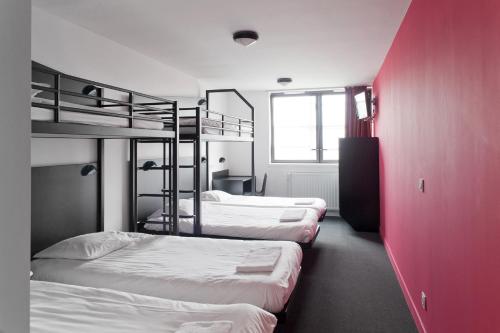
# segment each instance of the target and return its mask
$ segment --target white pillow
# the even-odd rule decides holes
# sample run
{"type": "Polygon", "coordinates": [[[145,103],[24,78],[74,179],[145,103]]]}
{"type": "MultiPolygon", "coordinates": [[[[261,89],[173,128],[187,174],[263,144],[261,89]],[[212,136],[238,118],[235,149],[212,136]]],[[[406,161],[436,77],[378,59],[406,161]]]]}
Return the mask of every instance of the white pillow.
{"type": "MultiPolygon", "coordinates": [[[[179,200],[178,211],[179,215],[193,215],[194,213],[194,203],[193,199],[181,199],[179,200]]],[[[163,209],[158,209],[152,214],[147,218],[150,219],[157,219],[161,218],[161,214],[163,213],[163,209]]],[[[166,213],[168,214],[169,211],[167,206],[166,213]]]]}
{"type": "Polygon", "coordinates": [[[201,200],[204,201],[214,201],[219,202],[224,201],[229,199],[232,195],[226,192],[218,190],[214,190],[210,191],[206,191],[201,194],[201,200]]]}
{"type": "Polygon", "coordinates": [[[37,258],[66,259],[89,260],[99,258],[119,249],[124,247],[134,241],[125,232],[107,231],[105,232],[91,233],[78,236],[64,240],[46,249],[41,251],[33,257],[37,258]]]}

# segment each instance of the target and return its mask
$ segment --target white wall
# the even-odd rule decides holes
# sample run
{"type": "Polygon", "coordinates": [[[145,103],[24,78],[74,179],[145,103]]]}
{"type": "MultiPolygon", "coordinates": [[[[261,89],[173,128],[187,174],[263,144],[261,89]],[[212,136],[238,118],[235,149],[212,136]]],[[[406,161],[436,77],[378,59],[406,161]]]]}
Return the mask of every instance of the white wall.
{"type": "MultiPolygon", "coordinates": [[[[241,93],[255,108],[255,162],[257,181],[257,189],[259,191],[264,173],[268,174],[266,195],[273,196],[287,196],[287,174],[294,171],[322,171],[329,172],[334,168],[338,168],[337,164],[316,164],[312,163],[304,164],[274,164],[270,163],[270,142],[271,138],[270,131],[270,93],[267,91],[242,91],[241,93]]],[[[247,175],[251,174],[251,151],[250,144],[242,143],[229,143],[227,150],[227,160],[232,174],[243,174],[247,175]]],[[[229,107],[234,112],[243,116],[247,116],[245,107],[238,101],[233,99],[233,103],[229,107]]]]}
{"type": "Polygon", "coordinates": [[[0,332],[9,333],[24,333],[29,331],[29,274],[30,252],[30,168],[29,164],[30,140],[30,117],[29,110],[30,90],[29,86],[30,74],[30,0],[5,0],[0,2],[0,112],[1,116],[0,127],[0,224],[1,228],[0,235],[0,332]]]}
{"type": "MultiPolygon", "coordinates": [[[[171,67],[167,66],[113,41],[93,33],[81,27],[34,7],[32,18],[32,60],[69,74],[158,96],[177,96],[181,105],[188,104],[191,99],[195,103],[199,94],[199,86],[196,79],[171,67]]],[[[128,142],[124,140],[106,140],[104,147],[103,175],[104,179],[104,210],[105,230],[118,230],[127,228],[128,196],[128,142]]],[[[97,154],[95,140],[79,140],[33,139],[32,165],[83,163],[95,161],[97,154]]],[[[160,151],[154,147],[148,149],[140,158],[160,157],[160,151]]]]}

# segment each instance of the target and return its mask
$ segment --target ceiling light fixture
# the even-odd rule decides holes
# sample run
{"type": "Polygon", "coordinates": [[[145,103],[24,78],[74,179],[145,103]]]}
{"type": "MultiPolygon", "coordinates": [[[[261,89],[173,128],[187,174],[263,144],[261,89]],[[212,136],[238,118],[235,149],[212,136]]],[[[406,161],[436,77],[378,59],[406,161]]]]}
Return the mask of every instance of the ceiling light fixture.
{"type": "Polygon", "coordinates": [[[283,86],[287,86],[289,84],[293,82],[292,78],[278,78],[277,81],[277,83],[283,86]]]}
{"type": "Polygon", "coordinates": [[[251,45],[255,43],[259,38],[259,36],[257,32],[249,30],[245,30],[241,31],[238,31],[233,34],[233,40],[237,43],[246,47],[251,45]]]}

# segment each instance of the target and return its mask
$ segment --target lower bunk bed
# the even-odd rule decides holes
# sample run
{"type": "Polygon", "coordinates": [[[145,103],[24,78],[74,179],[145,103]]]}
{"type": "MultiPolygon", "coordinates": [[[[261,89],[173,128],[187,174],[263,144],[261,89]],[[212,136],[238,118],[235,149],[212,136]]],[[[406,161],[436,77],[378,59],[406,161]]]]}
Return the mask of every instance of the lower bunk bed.
{"type": "MultiPolygon", "coordinates": [[[[215,205],[210,202],[201,201],[201,226],[202,234],[196,236],[217,238],[236,239],[267,240],[293,241],[306,248],[312,246],[319,232],[318,216],[315,210],[307,208],[294,208],[239,206],[231,205],[215,205]],[[285,219],[287,214],[291,214],[289,218],[285,219]]],[[[194,203],[192,199],[179,199],[179,230],[182,235],[193,236],[195,218],[191,217],[194,212],[194,203]]],[[[164,227],[162,215],[163,209],[159,209],[148,217],[147,222],[142,226],[144,232],[161,234],[164,227]]]]}
{"type": "Polygon", "coordinates": [[[232,304],[247,303],[276,314],[285,312],[288,301],[296,285],[301,269],[302,252],[299,246],[292,242],[228,240],[171,236],[157,236],[138,233],[108,232],[100,232],[82,235],[62,241],[41,251],[35,255],[31,265],[34,280],[39,280],[99,288],[109,288],[121,291],[180,301],[214,304],[232,304]],[[256,259],[270,253],[265,264],[256,259]]]}
{"type": "Polygon", "coordinates": [[[110,290],[39,281],[30,281],[30,333],[84,333],[91,332],[114,333],[142,332],[155,333],[181,333],[207,331],[213,331],[225,333],[272,333],[278,321],[273,315],[254,306],[244,304],[226,305],[212,305],[175,301],[110,290]]]}

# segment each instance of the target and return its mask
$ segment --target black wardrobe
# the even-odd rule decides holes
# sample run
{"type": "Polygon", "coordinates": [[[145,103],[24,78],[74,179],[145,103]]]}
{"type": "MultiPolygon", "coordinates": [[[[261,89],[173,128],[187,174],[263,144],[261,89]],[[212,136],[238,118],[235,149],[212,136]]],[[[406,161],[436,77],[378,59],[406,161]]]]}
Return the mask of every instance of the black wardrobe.
{"type": "Polygon", "coordinates": [[[379,179],[379,143],[378,138],[345,138],[340,140],[339,145],[339,208],[340,216],[345,220],[357,231],[379,232],[380,216],[379,179]]]}

